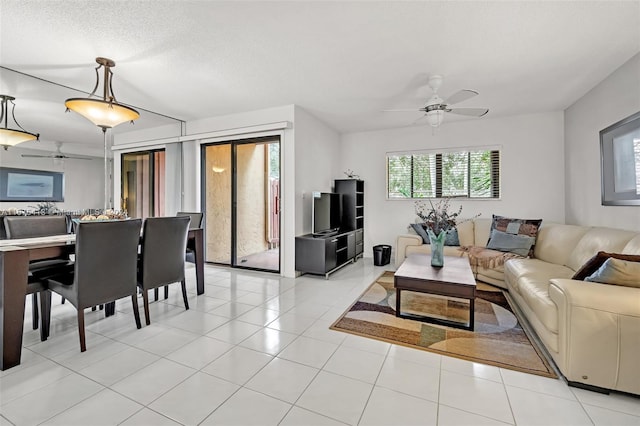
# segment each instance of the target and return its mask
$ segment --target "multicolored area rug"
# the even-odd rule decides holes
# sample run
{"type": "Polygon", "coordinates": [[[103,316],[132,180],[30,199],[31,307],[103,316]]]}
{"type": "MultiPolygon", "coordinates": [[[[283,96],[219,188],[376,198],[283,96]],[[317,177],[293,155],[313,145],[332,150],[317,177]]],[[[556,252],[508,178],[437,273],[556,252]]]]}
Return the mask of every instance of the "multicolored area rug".
{"type": "MultiPolygon", "coordinates": [[[[331,327],[331,329],[377,339],[392,343],[416,348],[477,362],[548,377],[557,377],[546,358],[525,333],[502,291],[498,288],[481,283],[476,287],[475,312],[475,332],[395,317],[396,294],[393,282],[394,273],[389,270],[380,276],[360,297],[331,327]]],[[[432,295],[403,291],[402,295],[403,313],[427,313],[431,316],[463,321],[468,321],[468,302],[432,295]]]]}

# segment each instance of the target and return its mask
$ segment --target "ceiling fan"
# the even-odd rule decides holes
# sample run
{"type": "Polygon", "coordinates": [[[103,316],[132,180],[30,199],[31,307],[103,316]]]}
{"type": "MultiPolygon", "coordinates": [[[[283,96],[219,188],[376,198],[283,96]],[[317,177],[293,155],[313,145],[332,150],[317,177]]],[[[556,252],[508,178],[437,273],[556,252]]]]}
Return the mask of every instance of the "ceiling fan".
{"type": "Polygon", "coordinates": [[[455,108],[451,106],[469,99],[479,94],[477,91],[466,89],[461,90],[455,93],[445,100],[439,97],[437,93],[443,81],[442,75],[430,75],[428,79],[428,86],[433,90],[433,96],[426,102],[425,106],[421,107],[405,109],[387,109],[382,111],[387,112],[411,112],[420,111],[426,114],[415,122],[426,118],[428,123],[434,128],[439,127],[443,120],[445,112],[450,113],[469,116],[481,117],[487,114],[489,110],[485,108],[455,108]]]}
{"type": "Polygon", "coordinates": [[[94,157],[79,155],[70,155],[64,154],[61,150],[62,142],[55,141],[56,151],[49,154],[42,155],[38,154],[22,154],[21,156],[25,158],[49,158],[55,160],[64,160],[68,159],[81,160],[92,160],[94,157]]]}

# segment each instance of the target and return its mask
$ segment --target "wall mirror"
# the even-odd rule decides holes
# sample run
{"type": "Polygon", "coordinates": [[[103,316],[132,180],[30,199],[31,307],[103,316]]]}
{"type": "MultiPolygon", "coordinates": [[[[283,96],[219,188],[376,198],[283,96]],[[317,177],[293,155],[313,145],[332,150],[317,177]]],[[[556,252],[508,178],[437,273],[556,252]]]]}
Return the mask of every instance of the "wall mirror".
{"type": "Polygon", "coordinates": [[[640,206],[640,111],[600,131],[602,194],[602,205],[621,206],[640,206]]]}
{"type": "MultiPolygon", "coordinates": [[[[68,87],[8,68],[0,66],[0,93],[16,97],[15,116],[19,124],[27,131],[40,134],[40,141],[23,142],[14,148],[44,150],[52,152],[56,150],[55,142],[62,142],[64,154],[73,153],[103,157],[103,140],[102,131],[80,115],[66,111],[64,101],[71,97],[85,97],[89,95],[88,91],[68,87]]],[[[178,119],[147,110],[138,106],[131,105],[140,112],[140,118],[132,124],[125,123],[112,129],[115,138],[125,133],[161,127],[162,131],[158,138],[167,138],[180,136],[182,121],[178,119]]],[[[92,86],[94,80],[89,68],[86,81],[87,86],[92,86]]],[[[117,88],[117,75],[113,85],[117,88]]],[[[92,87],[84,87],[80,89],[92,89],[92,87]]]]}

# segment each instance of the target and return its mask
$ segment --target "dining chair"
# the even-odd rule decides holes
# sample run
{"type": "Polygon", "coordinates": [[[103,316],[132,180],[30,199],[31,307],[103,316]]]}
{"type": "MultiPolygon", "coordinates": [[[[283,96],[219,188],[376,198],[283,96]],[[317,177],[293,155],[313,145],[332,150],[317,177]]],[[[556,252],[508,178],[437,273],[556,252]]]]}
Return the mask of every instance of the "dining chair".
{"type": "MultiPolygon", "coordinates": [[[[189,230],[194,229],[198,229],[202,227],[203,217],[203,212],[177,212],[176,216],[186,216],[190,217],[191,221],[189,226],[189,230]]],[[[185,252],[185,260],[191,263],[195,263],[195,254],[193,245],[196,242],[187,240],[187,246],[185,252]]],[[[154,291],[154,297],[155,301],[158,301],[159,295],[159,291],[157,287],[154,291]]],[[[167,299],[168,297],[168,286],[164,286],[164,298],[167,299]]]]}
{"type": "MultiPolygon", "coordinates": [[[[179,212],[175,215],[180,216],[189,216],[191,219],[189,229],[197,229],[202,228],[203,216],[203,212],[179,212]]],[[[186,251],[186,261],[191,263],[195,263],[193,241],[188,241],[186,251]]]]}
{"type": "Polygon", "coordinates": [[[177,216],[175,217],[152,217],[145,220],[143,228],[141,252],[138,269],[138,285],[143,293],[144,312],[147,326],[150,322],[148,290],[155,289],[175,283],[181,282],[183,298],[185,309],[189,309],[186,291],[185,272],[185,254],[190,218],[186,216],[177,216]]]}
{"type": "MultiPolygon", "coordinates": [[[[29,272],[26,295],[32,294],[32,326],[34,330],[38,329],[39,323],[39,315],[45,323],[50,317],[49,313],[51,296],[46,287],[44,279],[48,276],[53,275],[72,268],[73,262],[68,259],[46,259],[29,262],[29,272]],[[40,295],[40,315],[38,311],[38,295],[40,295]]],[[[4,226],[7,239],[14,239],[31,238],[67,234],[68,230],[67,217],[61,216],[4,216],[4,226]]],[[[41,341],[45,341],[48,336],[49,327],[45,324],[40,326],[41,341]]]]}
{"type": "Polygon", "coordinates": [[[81,351],[86,351],[84,320],[84,309],[114,301],[127,296],[131,297],[134,316],[137,328],[141,328],[137,297],[137,287],[136,282],[138,249],[142,220],[137,218],[127,220],[103,222],[81,222],[76,227],[76,238],[75,261],[73,271],[48,278],[47,285],[50,290],[64,297],[76,308],[81,351]]]}

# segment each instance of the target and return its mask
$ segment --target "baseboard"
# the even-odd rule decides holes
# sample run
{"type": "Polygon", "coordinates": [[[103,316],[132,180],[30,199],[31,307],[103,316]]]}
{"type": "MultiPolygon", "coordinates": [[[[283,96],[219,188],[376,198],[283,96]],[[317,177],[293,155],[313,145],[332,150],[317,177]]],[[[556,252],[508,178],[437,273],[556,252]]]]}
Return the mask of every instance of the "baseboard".
{"type": "Polygon", "coordinates": [[[608,389],[582,383],[573,381],[567,381],[567,384],[572,387],[583,389],[603,394],[610,394],[610,390],[608,389]]]}

